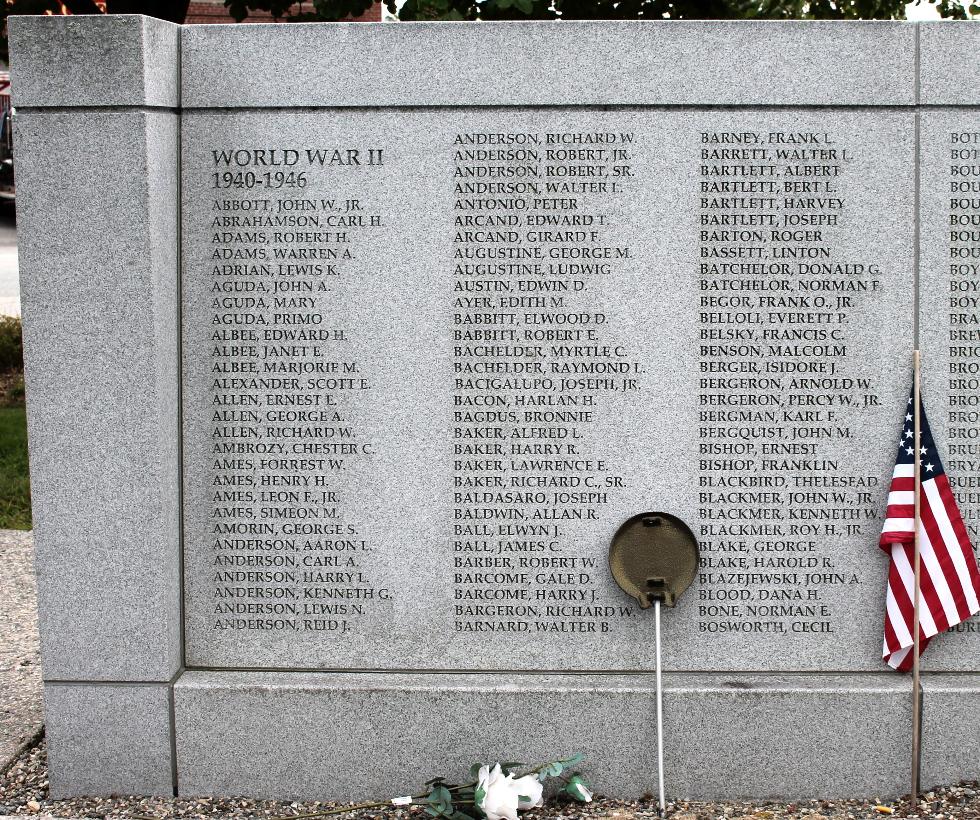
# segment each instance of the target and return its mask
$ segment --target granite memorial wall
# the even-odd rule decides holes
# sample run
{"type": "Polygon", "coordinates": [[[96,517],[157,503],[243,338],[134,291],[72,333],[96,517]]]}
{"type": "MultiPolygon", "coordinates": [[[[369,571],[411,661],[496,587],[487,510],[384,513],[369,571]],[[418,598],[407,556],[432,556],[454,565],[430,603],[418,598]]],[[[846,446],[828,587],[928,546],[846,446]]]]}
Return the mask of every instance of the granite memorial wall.
{"type": "MultiPolygon", "coordinates": [[[[572,23],[183,27],[126,15],[118,18],[12,18],[23,307],[51,790],[346,798],[407,790],[434,771],[454,774],[474,759],[524,759],[583,750],[600,792],[635,797],[656,783],[652,621],[612,581],[605,555],[618,524],[645,509],[669,512],[689,523],[702,548],[699,577],[664,622],[668,791],[684,797],[900,793],[907,775],[910,684],[880,662],[887,557],[876,547],[917,333],[924,354],[924,398],[973,538],[980,513],[980,102],[980,25],[882,23],[572,23]]],[[[975,777],[980,749],[980,629],[968,621],[925,655],[924,782],[975,777]]]]}

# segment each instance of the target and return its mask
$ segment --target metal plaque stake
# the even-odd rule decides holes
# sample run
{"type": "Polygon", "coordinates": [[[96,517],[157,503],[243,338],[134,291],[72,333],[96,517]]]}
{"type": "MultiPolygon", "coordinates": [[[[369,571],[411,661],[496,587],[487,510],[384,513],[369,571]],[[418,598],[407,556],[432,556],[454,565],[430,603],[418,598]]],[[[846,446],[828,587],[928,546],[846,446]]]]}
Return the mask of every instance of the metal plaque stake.
{"type": "Polygon", "coordinates": [[[665,797],[661,622],[661,603],[673,608],[678,598],[690,585],[696,576],[699,554],[697,540],[689,527],[677,517],[665,513],[651,512],[634,516],[622,524],[612,539],[609,555],[609,564],[614,578],[623,591],[635,598],[643,609],[654,607],[655,645],[655,668],[659,809],[660,817],[667,811],[665,797]]]}
{"type": "Polygon", "coordinates": [[[666,810],[664,778],[664,745],[663,720],[661,645],[661,603],[659,599],[655,603],[655,625],[656,665],[655,663],[657,730],[658,767],[659,804],[660,815],[663,816],[666,810]]]}

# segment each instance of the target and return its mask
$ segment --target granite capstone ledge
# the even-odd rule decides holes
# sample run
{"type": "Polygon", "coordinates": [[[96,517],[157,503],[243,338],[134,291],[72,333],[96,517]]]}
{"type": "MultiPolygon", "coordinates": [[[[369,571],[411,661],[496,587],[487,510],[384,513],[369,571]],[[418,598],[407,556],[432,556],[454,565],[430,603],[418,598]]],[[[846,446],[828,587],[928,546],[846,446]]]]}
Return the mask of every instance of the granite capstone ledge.
{"type": "Polygon", "coordinates": [[[183,108],[246,108],[380,106],[809,105],[914,105],[915,24],[898,22],[840,21],[535,21],[531,22],[259,25],[243,26],[188,26],[181,29],[183,108]]]}
{"type": "Polygon", "coordinates": [[[920,103],[924,105],[980,106],[980,21],[937,21],[920,23],[920,103]]]}
{"type": "Polygon", "coordinates": [[[180,26],[155,18],[138,15],[94,15],[72,16],[22,15],[8,18],[11,64],[11,85],[14,104],[20,108],[129,106],[174,108],[179,105],[179,76],[180,72],[178,42],[180,26]]]}
{"type": "Polygon", "coordinates": [[[980,105],[980,22],[802,21],[617,21],[450,23],[255,25],[246,27],[180,26],[143,15],[75,16],[16,15],[9,17],[13,101],[20,107],[140,106],[179,107],[193,108],[424,105],[915,105],[915,33],[920,37],[920,102],[926,105],[980,105]],[[255,74],[255,54],[269,70],[255,74]],[[303,52],[314,58],[296,63],[303,52]],[[183,72],[178,38],[183,42],[183,72]]]}

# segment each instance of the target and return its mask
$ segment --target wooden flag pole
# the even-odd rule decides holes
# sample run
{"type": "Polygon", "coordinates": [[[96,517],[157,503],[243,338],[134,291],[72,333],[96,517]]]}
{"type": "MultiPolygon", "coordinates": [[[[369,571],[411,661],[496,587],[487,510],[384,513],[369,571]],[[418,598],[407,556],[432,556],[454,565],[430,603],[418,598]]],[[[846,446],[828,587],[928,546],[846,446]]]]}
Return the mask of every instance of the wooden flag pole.
{"type": "Polygon", "coordinates": [[[921,461],[920,352],[917,348],[914,352],[914,442],[915,452],[913,456],[914,472],[914,572],[913,651],[912,755],[911,778],[911,800],[913,805],[917,802],[919,790],[920,758],[921,748],[921,692],[920,669],[920,613],[921,591],[921,562],[919,532],[920,528],[921,461]]]}

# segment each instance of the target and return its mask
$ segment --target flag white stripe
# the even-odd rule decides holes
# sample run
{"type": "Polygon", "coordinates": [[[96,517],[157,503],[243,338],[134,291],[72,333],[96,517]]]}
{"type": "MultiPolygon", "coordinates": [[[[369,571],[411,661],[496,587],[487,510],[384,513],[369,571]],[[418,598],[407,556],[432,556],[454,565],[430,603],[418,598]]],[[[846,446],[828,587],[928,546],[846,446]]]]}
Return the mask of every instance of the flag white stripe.
{"type": "Polygon", "coordinates": [[[899,645],[903,647],[911,646],[913,643],[913,638],[909,630],[890,585],[888,586],[886,597],[886,606],[889,620],[899,642],[899,645]]]}
{"type": "Polygon", "coordinates": [[[893,653],[888,659],[887,662],[892,668],[899,669],[902,663],[913,648],[911,646],[893,653]]]}
{"type": "MultiPolygon", "coordinates": [[[[919,544],[920,556],[923,570],[928,573],[945,614],[946,620],[951,626],[960,621],[953,596],[949,586],[948,580],[942,568],[924,523],[920,521],[919,538],[919,544]]],[[[923,599],[923,610],[930,608],[923,599]]],[[[930,636],[937,633],[929,632],[930,636]]],[[[929,617],[933,617],[931,611],[929,617]]]]}
{"type": "Polygon", "coordinates": [[[893,478],[914,478],[914,464],[896,464],[893,471],[893,478]]]}
{"type": "Polygon", "coordinates": [[[887,504],[890,506],[909,505],[914,505],[914,491],[893,491],[888,494],[887,504]]]}
{"type": "Polygon", "coordinates": [[[887,518],[883,526],[883,533],[892,532],[912,532],[914,529],[914,518],[887,518]]]}
{"type": "MultiPolygon", "coordinates": [[[[892,558],[901,577],[909,599],[914,604],[915,600],[914,585],[914,571],[902,545],[894,545],[892,551],[892,558]]],[[[920,621],[920,634],[928,637],[937,634],[938,630],[933,619],[932,614],[923,596],[920,601],[919,613],[920,621]]],[[[909,632],[907,626],[905,632],[909,632]]]]}
{"type": "MultiPolygon", "coordinates": [[[[963,551],[960,547],[935,480],[922,483],[922,489],[925,493],[956,571],[959,582],[965,594],[967,604],[971,614],[976,614],[980,609],[980,602],[977,597],[963,551]]],[[[955,620],[950,622],[950,626],[960,622],[958,613],[955,620]]]]}

